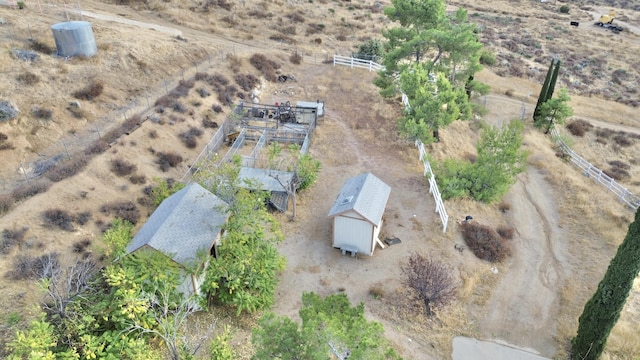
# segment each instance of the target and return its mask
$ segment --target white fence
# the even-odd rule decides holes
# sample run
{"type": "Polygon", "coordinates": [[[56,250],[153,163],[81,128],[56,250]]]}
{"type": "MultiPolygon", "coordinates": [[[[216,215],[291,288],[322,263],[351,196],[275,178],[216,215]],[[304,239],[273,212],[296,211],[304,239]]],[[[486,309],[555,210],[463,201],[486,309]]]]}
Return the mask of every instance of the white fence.
{"type": "Polygon", "coordinates": [[[433,195],[436,205],[436,211],[440,216],[443,226],[443,233],[446,232],[449,217],[442,201],[441,194],[437,185],[436,180],[426,155],[427,155],[423,144],[418,140],[416,140],[415,143],[419,150],[419,158],[423,163],[424,167],[424,171],[423,175],[428,176],[429,184],[429,192],[433,195]]]}
{"type": "Polygon", "coordinates": [[[551,133],[556,143],[561,149],[563,153],[569,157],[569,161],[582,170],[583,175],[587,176],[603,186],[609,191],[616,195],[620,200],[633,209],[636,210],[640,207],[640,198],[615,181],[614,179],[607,175],[601,170],[581,157],[562,141],[556,128],[552,127],[551,133]]]}
{"type": "Polygon", "coordinates": [[[384,66],[374,62],[370,60],[365,60],[357,58],[334,55],[333,60],[333,65],[342,65],[349,66],[352,68],[364,68],[370,71],[376,71],[383,70],[384,66]]]}

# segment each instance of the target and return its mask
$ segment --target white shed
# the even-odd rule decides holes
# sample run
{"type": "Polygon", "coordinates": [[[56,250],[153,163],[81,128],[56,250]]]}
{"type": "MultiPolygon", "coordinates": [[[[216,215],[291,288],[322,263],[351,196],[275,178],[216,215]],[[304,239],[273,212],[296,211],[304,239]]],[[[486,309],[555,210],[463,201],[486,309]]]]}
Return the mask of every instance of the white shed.
{"type": "Polygon", "coordinates": [[[354,256],[356,252],[372,256],[377,242],[384,249],[383,243],[378,238],[382,223],[382,219],[391,188],[377,177],[370,173],[365,173],[348,179],[343,186],[328,215],[333,219],[333,247],[342,249],[343,254],[348,251],[354,256]]]}

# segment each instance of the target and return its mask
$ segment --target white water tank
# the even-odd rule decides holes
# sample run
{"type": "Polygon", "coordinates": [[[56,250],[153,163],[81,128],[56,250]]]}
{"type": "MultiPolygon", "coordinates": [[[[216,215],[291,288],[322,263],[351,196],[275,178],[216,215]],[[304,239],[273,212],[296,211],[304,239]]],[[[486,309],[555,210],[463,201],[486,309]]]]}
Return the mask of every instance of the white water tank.
{"type": "Polygon", "coordinates": [[[90,23],[85,21],[72,21],[68,22],[64,22],[53,25],[51,27],[56,45],[58,56],[67,57],[80,56],[91,57],[97,52],[97,48],[93,32],[90,23]]]}

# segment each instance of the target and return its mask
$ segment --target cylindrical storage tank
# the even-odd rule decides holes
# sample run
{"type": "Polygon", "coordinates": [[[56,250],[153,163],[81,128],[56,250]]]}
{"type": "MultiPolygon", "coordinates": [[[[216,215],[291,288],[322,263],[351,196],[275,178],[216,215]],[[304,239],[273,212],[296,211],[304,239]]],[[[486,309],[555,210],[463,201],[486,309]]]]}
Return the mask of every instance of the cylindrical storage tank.
{"type": "Polygon", "coordinates": [[[68,57],[79,56],[91,57],[97,52],[97,48],[93,32],[90,23],[85,21],[71,21],[56,24],[51,26],[51,27],[56,45],[58,56],[68,57]]]}

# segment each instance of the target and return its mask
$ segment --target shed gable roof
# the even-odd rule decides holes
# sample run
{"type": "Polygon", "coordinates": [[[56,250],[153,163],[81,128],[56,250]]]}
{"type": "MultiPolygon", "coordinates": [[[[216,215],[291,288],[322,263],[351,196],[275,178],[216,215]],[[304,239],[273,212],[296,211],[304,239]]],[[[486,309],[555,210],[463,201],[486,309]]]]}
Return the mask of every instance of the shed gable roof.
{"type": "Polygon", "coordinates": [[[135,251],[146,245],[165,254],[170,255],[173,260],[186,267],[195,259],[199,250],[209,250],[229,215],[226,211],[227,204],[216,196],[196,183],[192,183],[164,200],[138,232],[125,250],[130,253],[135,251]]]}
{"type": "Polygon", "coordinates": [[[391,189],[388,185],[371,173],[365,173],[349,179],[348,179],[343,186],[334,203],[328,215],[331,218],[352,210],[358,213],[374,225],[378,225],[382,218],[391,189]]]}

